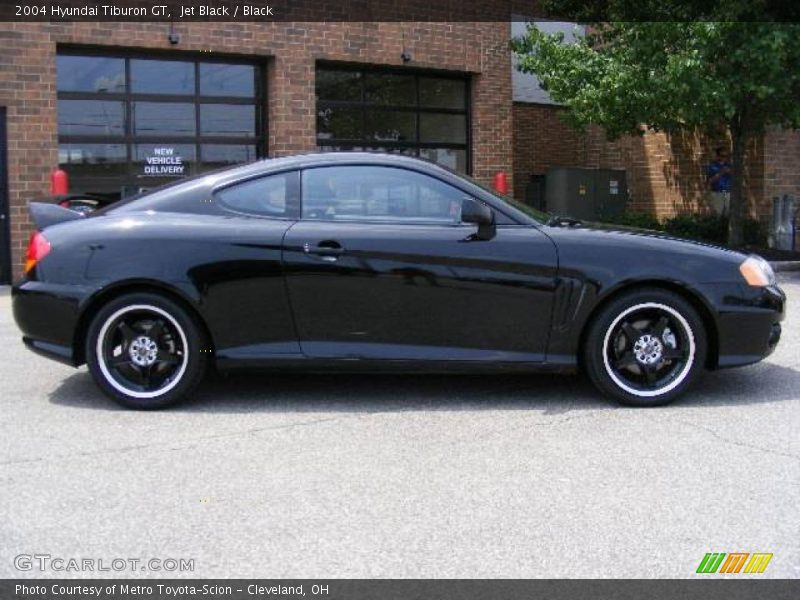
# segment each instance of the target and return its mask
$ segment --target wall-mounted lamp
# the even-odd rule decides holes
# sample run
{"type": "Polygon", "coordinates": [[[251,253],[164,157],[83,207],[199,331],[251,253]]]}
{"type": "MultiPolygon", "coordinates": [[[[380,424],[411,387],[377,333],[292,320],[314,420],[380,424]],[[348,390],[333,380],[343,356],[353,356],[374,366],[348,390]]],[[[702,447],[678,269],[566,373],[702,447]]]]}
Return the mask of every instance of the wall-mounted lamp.
{"type": "Polygon", "coordinates": [[[413,58],[411,52],[406,48],[405,41],[405,34],[404,29],[401,33],[402,37],[402,50],[400,56],[401,59],[404,64],[410,62],[413,58]]]}
{"type": "Polygon", "coordinates": [[[172,45],[176,45],[180,42],[180,38],[179,34],[175,31],[173,22],[170,22],[170,30],[167,37],[168,41],[172,45]]]}

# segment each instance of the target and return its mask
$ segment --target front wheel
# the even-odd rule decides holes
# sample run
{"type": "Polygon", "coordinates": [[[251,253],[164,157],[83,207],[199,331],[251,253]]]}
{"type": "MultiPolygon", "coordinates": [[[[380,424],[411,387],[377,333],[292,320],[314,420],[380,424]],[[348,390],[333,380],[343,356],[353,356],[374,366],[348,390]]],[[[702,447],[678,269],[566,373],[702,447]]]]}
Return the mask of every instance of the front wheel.
{"type": "Polygon", "coordinates": [[[119,297],[101,308],[89,326],[86,347],[87,364],[96,383],[110,397],[126,407],[140,409],[160,408],[182,399],[192,391],[202,378],[207,366],[208,355],[204,350],[204,340],[200,329],[186,311],[170,300],[159,295],[146,293],[138,293],[119,297]]]}
{"type": "Polygon", "coordinates": [[[585,369],[591,380],[601,391],[625,404],[635,406],[658,406],[671,402],[688,388],[702,371],[706,356],[707,342],[702,320],[690,303],[678,294],[658,289],[643,289],[622,295],[603,308],[590,326],[583,351],[585,369]]]}

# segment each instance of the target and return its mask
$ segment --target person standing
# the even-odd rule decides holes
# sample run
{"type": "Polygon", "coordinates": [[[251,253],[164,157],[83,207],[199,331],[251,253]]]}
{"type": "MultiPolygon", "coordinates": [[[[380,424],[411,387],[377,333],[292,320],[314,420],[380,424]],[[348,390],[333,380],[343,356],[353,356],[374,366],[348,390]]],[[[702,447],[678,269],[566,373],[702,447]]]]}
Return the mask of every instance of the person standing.
{"type": "Polygon", "coordinates": [[[713,211],[720,216],[728,216],[730,207],[730,195],[732,172],[732,166],[728,152],[725,148],[720,146],[715,149],[715,158],[708,166],[706,171],[707,179],[711,194],[711,203],[713,211]]]}

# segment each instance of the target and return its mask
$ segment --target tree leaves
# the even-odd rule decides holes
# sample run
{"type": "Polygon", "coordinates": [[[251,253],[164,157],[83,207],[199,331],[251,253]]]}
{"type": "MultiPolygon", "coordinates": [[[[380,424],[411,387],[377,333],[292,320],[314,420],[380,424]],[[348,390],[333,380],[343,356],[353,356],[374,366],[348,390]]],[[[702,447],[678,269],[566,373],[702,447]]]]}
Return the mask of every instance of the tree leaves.
{"type": "MultiPolygon", "coordinates": [[[[611,139],[629,133],[639,133],[642,124],[655,131],[695,130],[716,131],[724,128],[730,132],[733,145],[733,182],[731,198],[730,243],[741,242],[743,193],[742,187],[744,147],[749,139],[771,125],[800,128],[800,23],[785,23],[722,21],[622,21],[590,24],[587,35],[570,44],[563,44],[560,35],[549,35],[530,24],[526,35],[511,42],[518,59],[517,69],[536,75],[552,98],[568,108],[568,121],[579,127],[595,124],[602,126],[611,139]]],[[[601,5],[606,13],[624,5],[626,0],[608,0],[601,5]]],[[[735,8],[734,15],[746,14],[747,4],[737,0],[727,6],[735,8]]],[[[668,8],[686,4],[676,0],[664,0],[668,8]]],[[[581,0],[572,3],[581,6],[581,0]]]]}
{"type": "Polygon", "coordinates": [[[548,34],[531,25],[526,35],[513,41],[512,46],[519,59],[517,69],[536,75],[554,100],[568,106],[577,125],[600,124],[613,137],[636,131],[640,122],[661,130],[683,128],[728,126],[737,114],[751,113],[751,133],[761,131],[769,124],[800,126],[800,24],[717,22],[621,22],[592,25],[589,34],[570,44],[563,44],[561,34],[548,34]]]}

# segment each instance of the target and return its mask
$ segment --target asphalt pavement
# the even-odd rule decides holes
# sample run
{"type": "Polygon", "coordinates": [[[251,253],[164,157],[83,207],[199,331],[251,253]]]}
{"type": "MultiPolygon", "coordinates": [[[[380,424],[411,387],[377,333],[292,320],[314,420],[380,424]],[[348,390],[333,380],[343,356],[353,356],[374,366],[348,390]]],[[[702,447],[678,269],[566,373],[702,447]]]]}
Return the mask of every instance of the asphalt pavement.
{"type": "Polygon", "coordinates": [[[775,355],[755,366],[707,374],[688,396],[672,406],[646,410],[619,407],[601,398],[584,378],[564,376],[241,376],[208,379],[192,402],[165,411],[146,413],[121,410],[96,389],[85,368],[76,370],[33,355],[23,347],[11,316],[8,288],[0,290],[0,577],[119,576],[414,578],[693,577],[706,552],[766,552],[774,555],[762,577],[800,577],[800,313],[800,274],[785,273],[782,282],[790,297],[783,339],[775,355]],[[194,571],[168,572],[149,560],[192,559],[194,571]],[[147,561],[131,570],[97,572],[119,558],[147,561]],[[52,561],[67,569],[71,558],[94,560],[94,570],[54,570],[52,561]]]}

